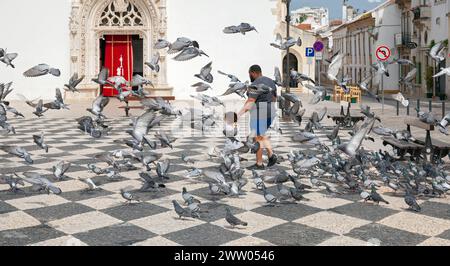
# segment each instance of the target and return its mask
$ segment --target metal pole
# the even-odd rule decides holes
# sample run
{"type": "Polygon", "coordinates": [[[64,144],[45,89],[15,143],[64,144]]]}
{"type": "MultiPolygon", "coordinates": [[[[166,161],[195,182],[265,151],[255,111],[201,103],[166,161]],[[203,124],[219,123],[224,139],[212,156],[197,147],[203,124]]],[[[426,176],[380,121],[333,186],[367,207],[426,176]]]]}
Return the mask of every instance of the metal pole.
{"type": "MultiPolygon", "coordinates": [[[[290,6],[291,0],[285,0],[286,2],[286,11],[287,9],[286,18],[286,30],[287,28],[286,38],[289,39],[290,37],[290,25],[291,19],[290,10],[290,6]]],[[[287,83],[286,92],[289,93],[290,93],[290,84],[291,80],[290,75],[290,48],[288,48],[287,51],[287,62],[286,73],[287,83]]]]}
{"type": "Polygon", "coordinates": [[[382,114],[384,114],[385,106],[385,97],[384,82],[384,75],[382,75],[381,78],[382,95],[382,114]]]}

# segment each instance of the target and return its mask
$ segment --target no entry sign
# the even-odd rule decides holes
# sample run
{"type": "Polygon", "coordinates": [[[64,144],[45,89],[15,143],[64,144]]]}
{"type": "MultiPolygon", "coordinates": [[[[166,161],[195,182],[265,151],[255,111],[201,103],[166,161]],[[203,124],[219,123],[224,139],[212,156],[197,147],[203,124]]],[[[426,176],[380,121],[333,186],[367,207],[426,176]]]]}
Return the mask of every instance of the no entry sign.
{"type": "Polygon", "coordinates": [[[383,61],[387,61],[390,57],[392,53],[391,52],[390,48],[386,46],[381,46],[377,48],[376,52],[376,56],[378,60],[383,61]]]}

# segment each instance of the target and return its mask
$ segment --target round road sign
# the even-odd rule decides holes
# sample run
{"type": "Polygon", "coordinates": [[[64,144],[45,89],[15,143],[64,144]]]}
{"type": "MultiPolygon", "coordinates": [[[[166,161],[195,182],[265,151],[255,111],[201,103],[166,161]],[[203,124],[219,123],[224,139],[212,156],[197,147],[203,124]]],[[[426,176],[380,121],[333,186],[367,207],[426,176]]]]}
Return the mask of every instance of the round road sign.
{"type": "Polygon", "coordinates": [[[381,46],[377,48],[376,52],[376,56],[378,60],[383,61],[387,61],[390,57],[392,53],[391,52],[390,48],[386,46],[381,46]]]}

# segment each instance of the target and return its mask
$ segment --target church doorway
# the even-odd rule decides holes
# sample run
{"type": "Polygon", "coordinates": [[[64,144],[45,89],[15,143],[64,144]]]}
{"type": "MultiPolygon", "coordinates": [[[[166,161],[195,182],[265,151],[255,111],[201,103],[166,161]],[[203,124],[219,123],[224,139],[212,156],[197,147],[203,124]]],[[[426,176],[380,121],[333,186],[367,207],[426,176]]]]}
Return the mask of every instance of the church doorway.
{"type": "MultiPolygon", "coordinates": [[[[138,35],[106,35],[100,39],[100,66],[107,68],[110,72],[110,77],[117,76],[123,76],[127,81],[131,82],[133,76],[137,74],[143,76],[144,72],[143,39],[138,35]]],[[[102,89],[101,94],[108,97],[112,97],[117,95],[119,92],[110,86],[104,86],[102,89]]]]}

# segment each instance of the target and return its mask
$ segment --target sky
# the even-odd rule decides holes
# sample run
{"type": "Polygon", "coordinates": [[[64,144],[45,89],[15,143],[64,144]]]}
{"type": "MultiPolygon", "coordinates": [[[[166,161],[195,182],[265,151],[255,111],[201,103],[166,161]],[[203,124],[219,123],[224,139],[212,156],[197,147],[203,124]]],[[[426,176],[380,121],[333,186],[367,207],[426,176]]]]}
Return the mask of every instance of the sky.
{"type": "MultiPolygon", "coordinates": [[[[330,12],[330,19],[340,19],[342,16],[342,0],[292,0],[292,10],[307,6],[312,7],[325,7],[329,8],[330,12]]],[[[384,0],[350,0],[349,2],[352,6],[361,11],[369,10],[375,7],[380,4],[384,0]]]]}

